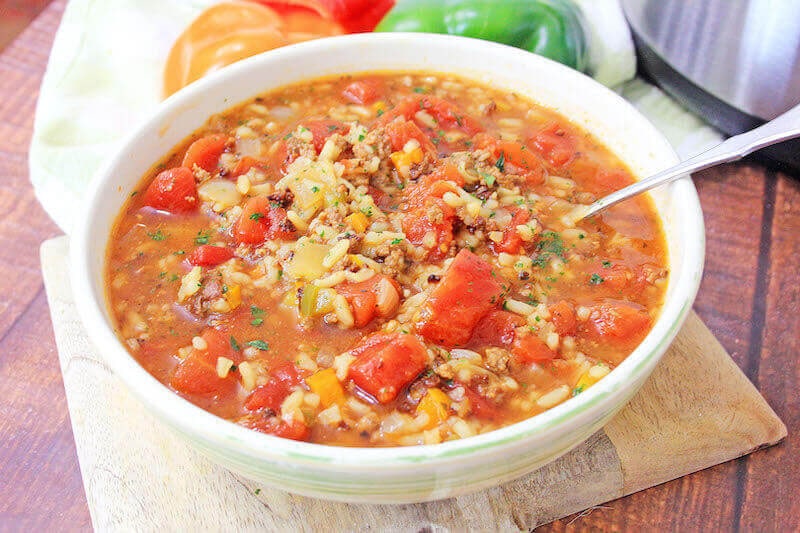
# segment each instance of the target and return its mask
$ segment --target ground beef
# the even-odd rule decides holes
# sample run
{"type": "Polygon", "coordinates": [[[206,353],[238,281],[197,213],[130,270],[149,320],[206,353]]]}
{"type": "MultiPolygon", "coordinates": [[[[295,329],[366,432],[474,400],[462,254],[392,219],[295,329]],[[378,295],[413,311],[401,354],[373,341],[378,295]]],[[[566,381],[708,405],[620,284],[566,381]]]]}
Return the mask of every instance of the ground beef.
{"type": "Polygon", "coordinates": [[[201,278],[202,288],[189,298],[186,305],[190,312],[196,316],[200,317],[204,317],[211,313],[210,309],[211,303],[223,296],[223,285],[219,275],[208,275],[201,278]]]}
{"type": "Polygon", "coordinates": [[[497,347],[488,347],[485,352],[485,363],[487,368],[492,371],[499,374],[505,373],[508,369],[508,365],[511,355],[509,351],[505,349],[497,347]]]}

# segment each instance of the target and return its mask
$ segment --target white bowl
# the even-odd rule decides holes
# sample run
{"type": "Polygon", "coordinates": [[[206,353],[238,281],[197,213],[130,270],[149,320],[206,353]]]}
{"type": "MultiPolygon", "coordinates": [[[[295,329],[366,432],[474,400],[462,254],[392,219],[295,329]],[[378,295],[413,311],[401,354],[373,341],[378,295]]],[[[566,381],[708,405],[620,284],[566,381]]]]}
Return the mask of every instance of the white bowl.
{"type": "Polygon", "coordinates": [[[637,391],[658,362],[690,311],[701,278],[704,250],[704,229],[698,197],[690,180],[684,179],[652,192],[666,232],[671,275],[661,316],[638,348],[603,380],[583,393],[535,417],[486,434],[443,444],[392,448],[347,448],[291,441],[252,431],[217,417],[184,400],[148,374],[126,350],[113,331],[106,303],[103,272],[111,226],[131,192],[154,162],[204,124],[208,117],[263,92],[294,82],[331,74],[407,70],[453,73],[524,95],[562,114],[600,139],[640,178],[677,163],[678,158],[663,136],[625,100],[587,77],[554,62],[514,48],[471,39],[423,34],[362,34],[313,41],[276,50],[245,60],[194,84],[169,98],[146,124],[136,131],[93,181],[84,214],[72,238],[71,263],[72,284],[81,317],[92,340],[117,375],[151,412],[215,462],[247,477],[290,492],[342,501],[388,503],[417,502],[454,496],[508,481],[556,459],[600,429],[637,391]]]}

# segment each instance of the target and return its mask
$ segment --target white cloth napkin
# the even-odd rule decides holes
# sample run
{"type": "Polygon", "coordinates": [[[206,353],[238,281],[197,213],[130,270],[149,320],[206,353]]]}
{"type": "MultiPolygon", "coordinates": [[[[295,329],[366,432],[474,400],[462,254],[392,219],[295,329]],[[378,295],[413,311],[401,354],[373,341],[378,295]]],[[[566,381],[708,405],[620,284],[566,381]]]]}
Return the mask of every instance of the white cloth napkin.
{"type": "MultiPolygon", "coordinates": [[[[204,9],[219,0],[70,0],[56,36],[38,102],[30,151],[30,173],[35,192],[47,212],[65,232],[69,233],[72,225],[83,205],[82,196],[90,180],[106,157],[115,151],[122,139],[148,117],[161,101],[162,70],[169,49],[184,27],[204,9]]],[[[635,56],[631,37],[618,0],[577,0],[588,20],[591,43],[591,71],[598,81],[621,92],[663,131],[682,157],[719,141],[720,136],[655,88],[638,80],[629,81],[635,74],[635,56]]]]}

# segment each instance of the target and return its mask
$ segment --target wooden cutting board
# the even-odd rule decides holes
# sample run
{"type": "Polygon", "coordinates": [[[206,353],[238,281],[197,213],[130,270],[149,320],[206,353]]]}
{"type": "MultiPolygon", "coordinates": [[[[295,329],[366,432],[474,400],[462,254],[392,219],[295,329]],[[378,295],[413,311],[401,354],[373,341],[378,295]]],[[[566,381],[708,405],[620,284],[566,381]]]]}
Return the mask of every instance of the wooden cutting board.
{"type": "Polygon", "coordinates": [[[90,343],[77,316],[68,279],[67,237],[46,241],[41,248],[43,272],[87,500],[96,530],[365,530],[464,530],[510,530],[527,529],[605,502],[729,460],[776,443],[785,437],[787,429],[694,312],[642,390],[606,427],[564,457],[520,479],[495,488],[452,499],[416,505],[350,505],[291,495],[242,478],[206,460],[147,413],[122,385],[90,343]]]}

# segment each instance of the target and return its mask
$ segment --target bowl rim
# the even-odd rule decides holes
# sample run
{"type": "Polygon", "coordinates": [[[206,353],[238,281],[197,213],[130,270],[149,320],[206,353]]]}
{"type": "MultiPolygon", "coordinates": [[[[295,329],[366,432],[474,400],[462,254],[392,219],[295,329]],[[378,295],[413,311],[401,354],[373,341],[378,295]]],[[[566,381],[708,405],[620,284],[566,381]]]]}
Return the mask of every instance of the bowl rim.
{"type": "MultiPolygon", "coordinates": [[[[564,69],[583,86],[594,86],[592,91],[626,109],[630,118],[651,131],[655,150],[679,160],[673,149],[661,133],[626,100],[588,77],[560,64],[516,48],[481,40],[443,35],[411,33],[368,33],[325,38],[284,47],[243,60],[192,84],[167,98],[149,118],[132,132],[93,177],[87,191],[87,207],[74,227],[70,251],[70,279],[79,315],[94,346],[127,387],[145,406],[181,432],[221,447],[235,445],[238,452],[259,460],[312,464],[317,467],[346,467],[360,471],[391,468],[402,469],[409,465],[454,460],[531,439],[557,428],[570,419],[576,419],[612,403],[615,397],[637,376],[652,369],[666,350],[688,315],[698,289],[702,272],[705,242],[702,214],[696,190],[688,177],[674,182],[670,191],[684,202],[681,227],[693,227],[698,235],[685,244],[684,259],[678,272],[670,270],[670,280],[682,281],[672,298],[665,301],[654,327],[632,353],[609,374],[588,390],[544,412],[516,423],[479,435],[438,444],[388,447],[347,447],[295,441],[256,432],[211,414],[178,395],[147,372],[123,346],[104,314],[107,306],[104,296],[95,297],[90,267],[92,250],[98,244],[92,239],[93,219],[117,167],[124,166],[126,154],[146,132],[156,132],[165,119],[203,95],[208,90],[225,84],[244,73],[334,47],[371,46],[399,46],[410,41],[423,40],[427,46],[455,47],[467,52],[477,47],[546,69],[564,69]]],[[[111,229],[106,227],[102,243],[105,255],[111,229]]],[[[410,71],[414,69],[387,68],[386,72],[410,71]]],[[[265,86],[252,94],[279,88],[265,86]]],[[[320,77],[311,73],[309,80],[320,77]]]]}

